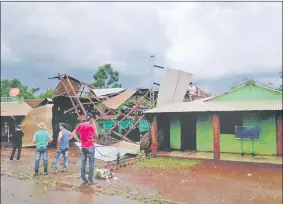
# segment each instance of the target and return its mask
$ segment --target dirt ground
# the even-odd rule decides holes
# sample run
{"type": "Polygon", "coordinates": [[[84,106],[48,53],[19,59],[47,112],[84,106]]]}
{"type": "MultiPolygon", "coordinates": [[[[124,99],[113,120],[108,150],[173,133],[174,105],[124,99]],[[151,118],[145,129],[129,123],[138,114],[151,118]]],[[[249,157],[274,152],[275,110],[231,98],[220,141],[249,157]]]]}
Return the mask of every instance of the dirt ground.
{"type": "Polygon", "coordinates": [[[248,203],[270,203],[282,203],[282,167],[274,167],[265,165],[230,163],[225,163],[215,164],[210,161],[206,161],[189,169],[182,168],[178,169],[170,168],[164,169],[157,167],[146,168],[142,167],[135,168],[135,166],[121,170],[119,173],[129,175],[139,183],[143,183],[145,185],[149,185],[160,193],[163,198],[186,203],[225,203],[234,204],[239,203],[243,204],[248,203]]]}
{"type": "MultiPolygon", "coordinates": [[[[272,204],[282,203],[282,168],[274,165],[247,164],[237,163],[223,162],[215,164],[210,161],[186,161],[154,158],[120,170],[115,172],[116,179],[108,181],[104,180],[97,180],[97,185],[84,187],[80,186],[81,182],[79,176],[80,160],[80,156],[78,148],[74,147],[70,150],[69,156],[70,166],[67,173],[57,175],[51,173],[48,179],[44,178],[36,182],[32,179],[34,160],[34,149],[23,149],[22,160],[19,162],[15,161],[11,162],[7,161],[10,153],[10,149],[1,149],[1,203],[13,203],[19,200],[26,201],[18,203],[31,203],[41,201],[45,201],[39,203],[50,203],[54,201],[61,201],[61,203],[96,203],[167,203],[184,203],[197,204],[206,203],[212,204],[221,203],[239,203],[243,204],[250,203],[261,204],[265,203],[272,204]],[[27,185],[27,187],[18,189],[20,185],[27,185]]],[[[49,151],[50,169],[54,160],[55,150],[49,151]]],[[[103,162],[96,161],[96,165],[102,165],[103,162]]]]}

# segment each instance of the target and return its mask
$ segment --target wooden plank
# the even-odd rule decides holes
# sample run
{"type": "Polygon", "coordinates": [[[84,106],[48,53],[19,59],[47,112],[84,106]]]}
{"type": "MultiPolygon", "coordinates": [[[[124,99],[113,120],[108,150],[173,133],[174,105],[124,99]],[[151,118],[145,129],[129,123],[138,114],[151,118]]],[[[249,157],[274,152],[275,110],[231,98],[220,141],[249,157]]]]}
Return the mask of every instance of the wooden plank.
{"type": "Polygon", "coordinates": [[[76,112],[78,117],[80,117],[80,115],[73,100],[72,101],[72,97],[70,97],[70,95],[64,81],[62,79],[59,74],[58,72],[58,77],[60,77],[62,84],[67,92],[67,94],[69,97],[73,106],[74,108],[75,106],[75,110],[76,112]]]}
{"type": "Polygon", "coordinates": [[[85,116],[86,114],[86,112],[78,97],[77,96],[77,94],[73,86],[72,87],[72,83],[71,83],[69,78],[67,74],[66,77],[67,80],[66,80],[70,87],[72,92],[73,92],[74,96],[76,96],[75,98],[80,106],[84,114],[85,116]]]}

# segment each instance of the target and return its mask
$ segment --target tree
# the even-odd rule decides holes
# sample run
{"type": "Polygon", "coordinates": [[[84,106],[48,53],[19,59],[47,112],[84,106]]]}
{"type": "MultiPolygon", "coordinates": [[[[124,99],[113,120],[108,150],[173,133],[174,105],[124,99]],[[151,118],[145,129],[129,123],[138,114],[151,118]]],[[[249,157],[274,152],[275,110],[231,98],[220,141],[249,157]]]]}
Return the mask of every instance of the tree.
{"type": "Polygon", "coordinates": [[[112,68],[111,64],[105,64],[104,66],[100,66],[97,71],[94,75],[93,77],[95,81],[94,81],[93,85],[97,88],[120,88],[121,86],[121,84],[119,82],[119,73],[112,68]]]}
{"type": "Polygon", "coordinates": [[[1,79],[1,97],[9,97],[9,92],[11,88],[19,88],[20,92],[19,96],[23,97],[25,99],[32,99],[36,98],[35,93],[39,91],[39,88],[29,88],[29,87],[22,84],[20,80],[15,78],[15,79],[10,80],[8,79],[1,79]]]}
{"type": "Polygon", "coordinates": [[[54,92],[54,90],[52,89],[47,89],[47,91],[42,93],[37,97],[41,99],[49,98],[53,99],[55,95],[54,92]]]}
{"type": "Polygon", "coordinates": [[[239,83],[233,83],[235,84],[231,86],[231,89],[234,89],[240,86],[246,85],[250,84],[255,85],[257,84],[257,81],[251,78],[244,76],[240,81],[239,83]]]}
{"type": "MultiPolygon", "coordinates": [[[[267,88],[273,88],[273,85],[275,85],[271,82],[266,83],[268,84],[262,84],[252,78],[251,78],[244,76],[240,81],[240,82],[231,86],[231,89],[234,89],[240,86],[251,84],[255,85],[259,85],[267,88]]],[[[282,91],[282,83],[279,88],[276,89],[282,91]]],[[[280,77],[282,80],[282,72],[280,72],[280,77]]]]}

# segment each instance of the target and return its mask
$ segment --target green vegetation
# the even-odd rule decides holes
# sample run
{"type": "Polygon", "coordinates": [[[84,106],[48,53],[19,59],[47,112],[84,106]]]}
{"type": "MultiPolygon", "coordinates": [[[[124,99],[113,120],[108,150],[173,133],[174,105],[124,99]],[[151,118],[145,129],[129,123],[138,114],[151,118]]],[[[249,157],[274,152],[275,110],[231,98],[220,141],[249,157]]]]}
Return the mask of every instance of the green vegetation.
{"type": "Polygon", "coordinates": [[[93,77],[95,81],[94,80],[93,86],[97,88],[120,88],[121,86],[121,84],[119,82],[119,72],[115,71],[111,65],[112,64],[105,64],[104,66],[100,66],[97,71],[94,75],[93,77]]]}
{"type": "Polygon", "coordinates": [[[29,87],[22,84],[20,80],[15,78],[15,79],[10,80],[8,79],[1,79],[1,97],[9,97],[9,92],[11,88],[19,88],[20,90],[20,96],[24,97],[24,99],[32,99],[36,98],[35,95],[35,93],[39,91],[39,88],[29,88],[29,87]]]}
{"type": "Polygon", "coordinates": [[[49,98],[53,99],[55,95],[54,92],[54,90],[52,89],[47,89],[47,91],[42,93],[37,97],[41,99],[49,98]]]}
{"type": "Polygon", "coordinates": [[[146,160],[145,160],[136,164],[137,167],[141,167],[148,168],[153,167],[165,169],[174,168],[190,168],[200,163],[200,161],[198,160],[187,160],[183,159],[165,158],[154,158],[146,160]]]}
{"type": "MultiPolygon", "coordinates": [[[[19,88],[20,90],[20,94],[19,96],[23,97],[25,99],[34,99],[38,98],[42,99],[49,98],[54,98],[54,91],[51,87],[51,89],[47,89],[46,91],[39,94],[40,88],[34,87],[36,88],[29,87],[26,85],[22,84],[22,83],[19,78],[15,78],[13,79],[1,79],[1,97],[9,97],[9,92],[11,88],[19,88]]],[[[98,88],[119,88],[122,86],[119,82],[119,72],[115,71],[111,65],[110,64],[106,64],[98,68],[97,72],[93,76],[95,81],[94,81],[93,85],[98,88]]],[[[83,95],[83,97],[88,97],[85,95],[83,95]]]]}
{"type": "Polygon", "coordinates": [[[23,84],[22,83],[19,79],[15,78],[13,79],[1,79],[1,97],[9,97],[9,92],[11,88],[19,88],[20,90],[20,94],[18,95],[22,97],[25,99],[33,99],[38,98],[42,99],[49,98],[53,98],[54,96],[53,89],[49,89],[45,92],[44,92],[39,95],[35,94],[38,93],[40,89],[38,88],[31,88],[23,84]]]}
{"type": "MultiPolygon", "coordinates": [[[[275,85],[271,82],[266,83],[268,84],[263,84],[251,78],[244,76],[242,79],[238,80],[239,82],[234,84],[229,88],[234,89],[240,86],[247,85],[251,84],[256,85],[262,86],[268,88],[272,88],[273,85],[275,85]]],[[[282,91],[282,85],[281,83],[280,87],[276,88],[277,90],[282,91]]],[[[282,78],[282,72],[279,72],[280,76],[281,80],[282,78]]]]}

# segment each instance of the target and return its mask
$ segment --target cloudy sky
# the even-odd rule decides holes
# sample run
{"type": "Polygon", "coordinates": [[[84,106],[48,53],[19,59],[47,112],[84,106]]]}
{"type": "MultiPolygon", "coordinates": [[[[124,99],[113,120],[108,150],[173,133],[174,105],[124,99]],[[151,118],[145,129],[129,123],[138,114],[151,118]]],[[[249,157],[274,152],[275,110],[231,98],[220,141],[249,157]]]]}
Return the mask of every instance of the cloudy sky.
{"type": "Polygon", "coordinates": [[[19,78],[27,85],[45,89],[54,87],[58,81],[46,79],[59,73],[65,73],[91,83],[93,74],[98,66],[108,63],[112,64],[120,73],[120,78],[123,86],[128,88],[141,87],[149,87],[152,79],[159,81],[162,70],[155,70],[152,75],[152,63],[193,73],[193,81],[208,91],[219,93],[226,91],[243,76],[251,76],[263,83],[271,81],[277,86],[281,81],[278,73],[282,68],[282,3],[226,3],[195,3],[191,2],[183,3],[88,3],[77,2],[71,3],[22,3],[2,2],[1,13],[1,78],[19,78]],[[155,55],[155,60],[151,59],[149,55],[155,55]]]}

